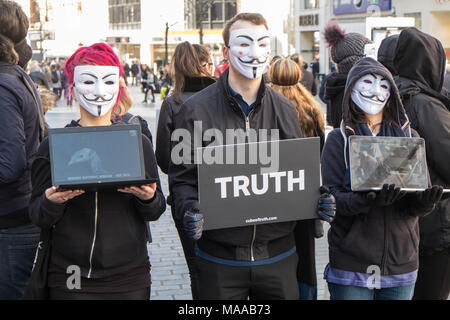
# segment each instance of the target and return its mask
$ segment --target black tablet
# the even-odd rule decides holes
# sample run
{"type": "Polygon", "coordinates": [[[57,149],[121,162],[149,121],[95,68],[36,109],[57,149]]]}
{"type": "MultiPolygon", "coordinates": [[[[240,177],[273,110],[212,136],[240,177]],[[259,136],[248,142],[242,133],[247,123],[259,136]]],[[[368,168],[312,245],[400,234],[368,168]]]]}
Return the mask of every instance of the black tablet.
{"type": "Polygon", "coordinates": [[[380,190],[384,184],[393,184],[405,191],[422,191],[428,187],[428,174],[425,150],[425,141],[421,138],[351,136],[349,139],[349,151],[350,167],[351,189],[354,191],[359,191],[380,190]]]}
{"type": "MultiPolygon", "coordinates": [[[[58,186],[62,189],[86,189],[106,187],[119,187],[135,185],[144,185],[158,181],[156,169],[152,177],[146,177],[141,130],[140,125],[114,125],[98,127],[74,127],[59,129],[49,129],[49,143],[52,183],[54,186],[58,186]]],[[[152,164],[155,169],[157,164],[152,164]]]]}

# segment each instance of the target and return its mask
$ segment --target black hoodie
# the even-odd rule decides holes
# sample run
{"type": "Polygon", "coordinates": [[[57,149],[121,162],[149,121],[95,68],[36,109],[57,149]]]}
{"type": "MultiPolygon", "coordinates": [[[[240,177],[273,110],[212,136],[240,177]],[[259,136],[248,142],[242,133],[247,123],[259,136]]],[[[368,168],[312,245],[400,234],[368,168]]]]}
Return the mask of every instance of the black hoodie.
{"type": "MultiPolygon", "coordinates": [[[[443,85],[446,60],[445,53],[439,40],[414,28],[409,28],[402,31],[399,37],[394,63],[399,75],[396,81],[407,113],[411,121],[411,127],[417,130],[421,137],[425,138],[427,159],[432,185],[440,185],[446,188],[450,188],[450,99],[441,93],[443,85]]],[[[450,246],[450,199],[440,200],[432,214],[420,220],[421,240],[420,244],[422,252],[432,252],[437,249],[442,249],[450,246]]]]}
{"type": "MultiPolygon", "coordinates": [[[[379,206],[375,203],[371,205],[362,193],[351,192],[349,168],[345,161],[348,157],[348,137],[344,138],[339,129],[335,129],[328,136],[322,155],[322,170],[323,184],[327,186],[335,197],[337,205],[336,218],[332,223],[328,234],[330,263],[331,268],[355,272],[366,273],[369,266],[375,265],[379,266],[383,275],[398,275],[415,271],[418,267],[418,255],[419,233],[417,216],[424,215],[430,212],[432,208],[419,208],[413,197],[409,195],[389,206],[379,206]]],[[[343,99],[343,120],[348,128],[346,136],[353,134],[364,135],[370,134],[366,125],[356,125],[348,121],[349,102],[351,98],[351,90],[356,82],[363,76],[370,73],[381,75],[391,83],[391,96],[388,105],[394,109],[394,120],[400,125],[383,123],[378,136],[409,136],[408,120],[403,108],[399,94],[392,76],[388,70],[373,58],[363,58],[353,66],[348,76],[343,99]]]]}

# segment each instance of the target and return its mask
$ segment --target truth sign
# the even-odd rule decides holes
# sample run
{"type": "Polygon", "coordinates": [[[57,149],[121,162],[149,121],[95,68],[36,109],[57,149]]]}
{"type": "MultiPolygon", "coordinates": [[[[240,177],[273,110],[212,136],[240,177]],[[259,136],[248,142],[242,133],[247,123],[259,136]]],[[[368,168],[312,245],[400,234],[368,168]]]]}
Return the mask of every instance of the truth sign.
{"type": "Polygon", "coordinates": [[[214,159],[214,155],[220,155],[217,160],[227,154],[227,159],[234,158],[235,163],[216,161],[217,162],[200,161],[198,167],[198,182],[200,211],[204,216],[205,221],[204,230],[210,230],[253,225],[310,219],[317,219],[316,210],[320,184],[320,138],[314,138],[296,139],[209,147],[196,149],[198,159],[214,159]],[[271,159],[269,164],[266,159],[271,159]]]}

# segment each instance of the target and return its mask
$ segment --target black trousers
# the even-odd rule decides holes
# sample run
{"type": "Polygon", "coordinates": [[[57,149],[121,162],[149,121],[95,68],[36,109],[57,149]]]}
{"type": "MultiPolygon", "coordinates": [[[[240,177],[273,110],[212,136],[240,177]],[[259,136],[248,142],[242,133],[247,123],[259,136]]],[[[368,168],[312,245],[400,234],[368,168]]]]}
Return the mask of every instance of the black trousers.
{"type": "Polygon", "coordinates": [[[417,282],[416,282],[413,300],[447,300],[450,293],[450,248],[431,255],[419,255],[419,266],[417,282]]]}
{"type": "Polygon", "coordinates": [[[49,297],[50,300],[150,300],[150,288],[147,288],[136,291],[121,293],[91,293],[69,292],[54,288],[50,288],[49,297]]]}
{"type": "Polygon", "coordinates": [[[216,263],[200,258],[197,259],[199,299],[205,300],[298,300],[299,294],[296,275],[298,257],[295,253],[290,256],[278,262],[261,266],[241,267],[234,267],[216,263]]]}

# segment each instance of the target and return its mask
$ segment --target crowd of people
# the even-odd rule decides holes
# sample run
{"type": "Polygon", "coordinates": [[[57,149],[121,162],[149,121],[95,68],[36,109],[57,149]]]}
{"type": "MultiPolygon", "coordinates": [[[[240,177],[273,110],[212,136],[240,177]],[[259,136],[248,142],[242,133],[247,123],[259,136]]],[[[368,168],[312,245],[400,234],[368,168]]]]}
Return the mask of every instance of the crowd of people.
{"type": "MultiPolygon", "coordinates": [[[[240,13],[228,21],[223,31],[223,54],[227,67],[213,74],[211,57],[205,46],[184,42],[178,45],[170,63],[156,75],[145,65],[124,66],[110,46],[99,43],[77,49],[58,70],[58,64],[43,67],[31,62],[29,75],[25,71],[31,58],[31,49],[25,41],[29,23],[20,6],[10,0],[0,0],[0,184],[0,299],[103,300],[149,300],[151,287],[150,258],[147,250],[148,222],[157,220],[170,205],[188,267],[193,299],[244,300],[274,299],[317,300],[317,278],[315,260],[315,239],[323,235],[323,223],[328,223],[329,262],[324,272],[332,300],[384,300],[447,299],[450,292],[450,201],[442,189],[449,187],[450,96],[444,88],[445,53],[439,40],[414,28],[408,28],[382,42],[378,60],[364,56],[364,45],[371,41],[358,33],[346,33],[335,23],[330,23],[323,32],[337,70],[326,77],[319,94],[328,104],[326,120],[314,96],[318,93],[315,76],[307,72],[300,55],[271,57],[269,28],[263,16],[257,13],[240,13]],[[264,224],[204,231],[205,213],[200,211],[197,164],[173,161],[174,133],[178,128],[194,133],[195,123],[201,121],[203,132],[212,128],[225,134],[229,129],[277,129],[281,140],[315,137],[320,139],[322,184],[317,202],[317,219],[264,224]],[[66,127],[114,126],[130,124],[132,102],[127,86],[130,77],[132,86],[142,86],[146,102],[159,88],[166,88],[159,118],[155,152],[152,135],[144,120],[140,119],[146,173],[157,171],[156,164],[169,179],[169,195],[163,195],[160,181],[146,185],[92,190],[62,190],[52,185],[49,146],[41,86],[60,98],[64,90],[80,108],[80,119],[73,119],[66,127]],[[426,190],[407,193],[394,185],[384,185],[380,191],[353,192],[350,185],[348,158],[349,136],[420,137],[425,139],[430,184],[426,190]],[[81,279],[77,288],[68,288],[68,269],[79,266],[81,279]],[[370,269],[373,265],[380,269],[379,285],[372,287],[370,269]],[[325,122],[335,128],[326,137],[325,122]],[[58,75],[59,85],[53,83],[53,70],[58,75]]],[[[195,142],[189,151],[195,155],[195,142]]],[[[206,147],[212,141],[202,141],[206,147]]]]}

